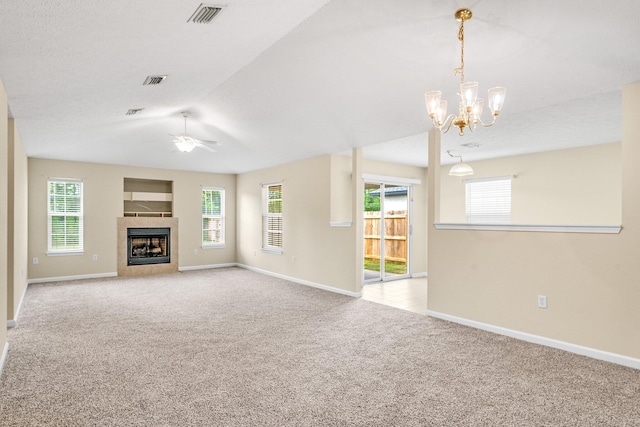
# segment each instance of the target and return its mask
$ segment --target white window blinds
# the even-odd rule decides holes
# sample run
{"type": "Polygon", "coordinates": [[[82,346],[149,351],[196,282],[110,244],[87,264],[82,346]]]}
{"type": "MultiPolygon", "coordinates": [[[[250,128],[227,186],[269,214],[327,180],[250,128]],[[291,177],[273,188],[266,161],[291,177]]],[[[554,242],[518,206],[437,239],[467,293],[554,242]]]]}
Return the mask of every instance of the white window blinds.
{"type": "Polygon", "coordinates": [[[282,253],[282,237],[283,221],[282,214],[283,210],[282,203],[282,184],[271,184],[263,185],[263,250],[282,253]]]}
{"type": "Polygon", "coordinates": [[[482,179],[472,180],[466,180],[466,213],[467,223],[474,224],[507,224],[511,223],[511,176],[482,179]]]}
{"type": "Polygon", "coordinates": [[[65,179],[48,179],[48,253],[62,253],[83,252],[83,182],[79,180],[65,179]]]}
{"type": "Polygon", "coordinates": [[[202,247],[223,245],[225,243],[224,222],[225,202],[224,189],[220,188],[203,188],[202,193],[202,247]]]}

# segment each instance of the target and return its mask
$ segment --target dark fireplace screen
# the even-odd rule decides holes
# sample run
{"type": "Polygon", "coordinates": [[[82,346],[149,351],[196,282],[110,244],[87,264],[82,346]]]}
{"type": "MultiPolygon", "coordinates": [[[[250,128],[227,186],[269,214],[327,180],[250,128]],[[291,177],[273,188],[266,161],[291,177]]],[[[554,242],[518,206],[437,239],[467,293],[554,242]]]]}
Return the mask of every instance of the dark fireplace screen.
{"type": "Polygon", "coordinates": [[[170,228],[127,228],[127,246],[128,252],[127,265],[144,265],[153,264],[170,263],[170,228]]]}

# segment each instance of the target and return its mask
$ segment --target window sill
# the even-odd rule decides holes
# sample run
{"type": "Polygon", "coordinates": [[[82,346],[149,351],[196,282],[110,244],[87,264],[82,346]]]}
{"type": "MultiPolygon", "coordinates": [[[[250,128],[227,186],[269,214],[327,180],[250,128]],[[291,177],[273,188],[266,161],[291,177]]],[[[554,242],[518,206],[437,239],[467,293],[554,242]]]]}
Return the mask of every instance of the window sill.
{"type": "Polygon", "coordinates": [[[220,243],[222,244],[213,244],[203,245],[200,247],[204,250],[211,249],[222,249],[226,247],[226,244],[224,243],[220,243]]]}
{"type": "Polygon", "coordinates": [[[515,224],[475,224],[453,223],[437,223],[433,225],[438,230],[467,230],[490,231],[514,231],[537,232],[581,233],[618,234],[622,230],[622,225],[537,225],[515,224]]]}
{"type": "Polygon", "coordinates": [[[84,251],[83,250],[81,251],[65,251],[47,252],[46,255],[49,256],[69,256],[80,255],[84,255],[84,251]]]}
{"type": "Polygon", "coordinates": [[[280,255],[284,254],[282,249],[274,248],[262,248],[262,252],[280,255]]]}

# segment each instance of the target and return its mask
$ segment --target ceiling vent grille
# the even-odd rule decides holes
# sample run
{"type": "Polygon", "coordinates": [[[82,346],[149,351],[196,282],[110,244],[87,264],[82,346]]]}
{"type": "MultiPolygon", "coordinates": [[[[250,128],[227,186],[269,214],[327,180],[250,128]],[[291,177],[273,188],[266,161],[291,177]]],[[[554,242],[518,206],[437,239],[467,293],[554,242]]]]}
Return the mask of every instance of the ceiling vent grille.
{"type": "Polygon", "coordinates": [[[148,76],[144,82],[143,85],[156,85],[161,83],[168,77],[165,75],[155,75],[151,76],[148,76]]]}
{"type": "Polygon", "coordinates": [[[134,115],[142,111],[143,109],[144,108],[140,108],[136,109],[129,109],[126,113],[126,115],[134,115]]]}
{"type": "Polygon", "coordinates": [[[192,15],[187,22],[191,22],[195,23],[206,24],[210,23],[222,10],[222,6],[207,5],[202,3],[196,10],[192,15]]]}
{"type": "Polygon", "coordinates": [[[481,145],[475,142],[470,142],[468,143],[462,144],[460,145],[469,148],[477,148],[481,145]]]}

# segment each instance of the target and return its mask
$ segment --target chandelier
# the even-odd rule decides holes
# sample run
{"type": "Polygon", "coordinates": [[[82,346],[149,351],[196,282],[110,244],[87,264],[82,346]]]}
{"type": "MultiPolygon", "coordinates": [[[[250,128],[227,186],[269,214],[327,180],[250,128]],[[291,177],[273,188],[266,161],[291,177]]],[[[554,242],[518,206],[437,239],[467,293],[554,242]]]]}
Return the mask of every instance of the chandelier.
{"type": "Polygon", "coordinates": [[[472,132],[479,123],[485,127],[493,126],[503,105],[506,91],[505,87],[495,87],[488,90],[488,105],[492,114],[492,122],[484,123],[481,118],[484,100],[477,97],[478,87],[478,82],[464,82],[464,22],[471,19],[472,13],[471,9],[463,8],[455,12],[455,19],[460,22],[458,36],[461,46],[460,67],[453,70],[455,75],[460,75],[461,79],[459,98],[460,96],[458,115],[454,114],[447,116],[447,100],[441,100],[442,91],[429,91],[425,95],[427,110],[434,126],[444,133],[448,132],[452,125],[458,127],[460,136],[464,135],[464,130],[467,126],[472,132]]]}

